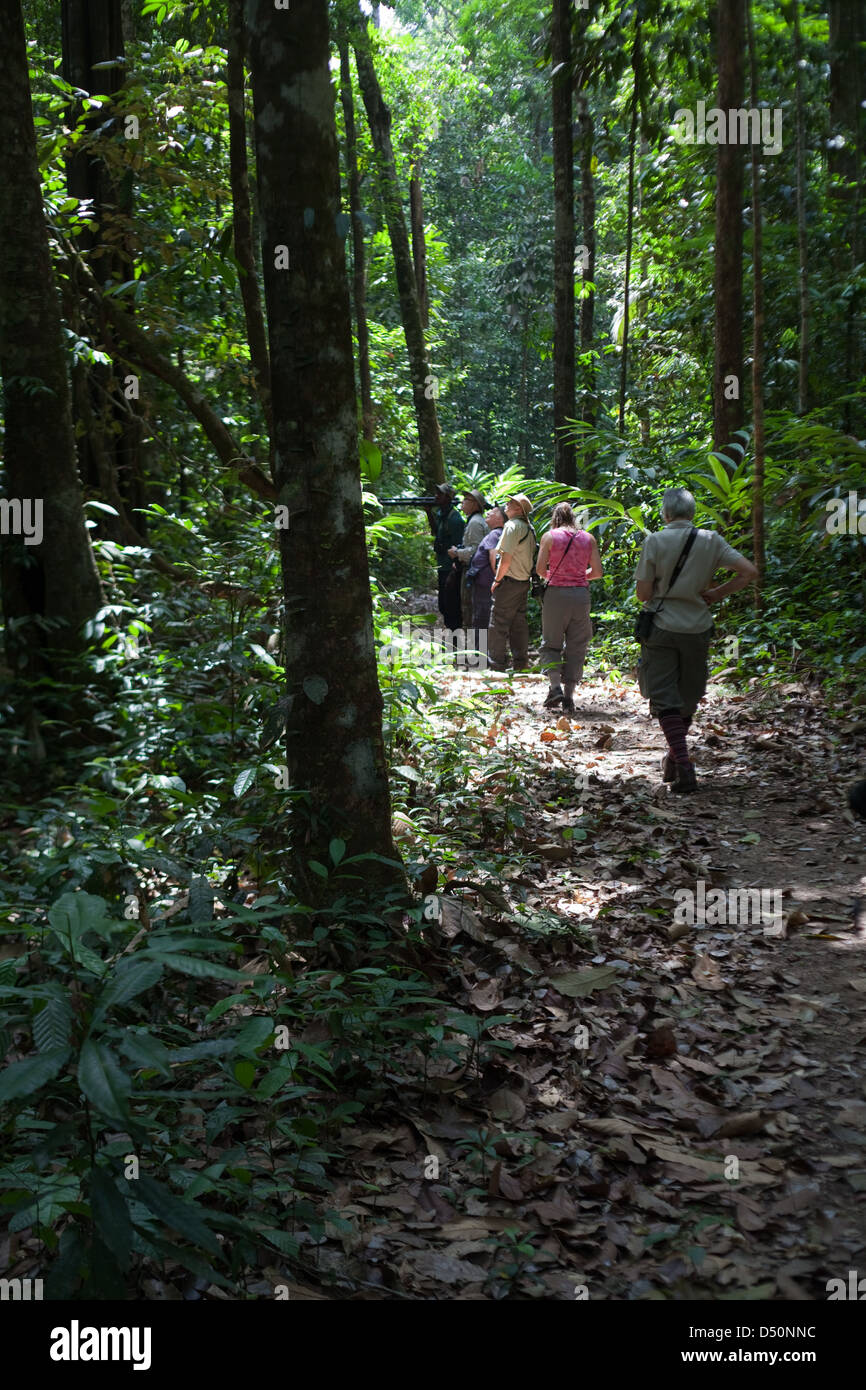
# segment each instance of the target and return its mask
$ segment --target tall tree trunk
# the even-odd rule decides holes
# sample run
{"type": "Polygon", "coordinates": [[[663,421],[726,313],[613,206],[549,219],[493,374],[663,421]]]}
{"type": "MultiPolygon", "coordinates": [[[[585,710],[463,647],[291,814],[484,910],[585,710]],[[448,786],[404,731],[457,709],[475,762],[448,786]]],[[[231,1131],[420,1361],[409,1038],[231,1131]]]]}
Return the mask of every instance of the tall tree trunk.
{"type": "MultiPolygon", "coordinates": [[[[298,802],[292,812],[293,881],[307,902],[345,892],[335,877],[323,879],[308,871],[310,861],[332,865],[331,841],[342,838],[351,854],[381,855],[396,862],[382,729],[382,699],[378,685],[361,493],[350,312],[343,239],[339,233],[340,179],[330,56],[327,0],[294,0],[290,11],[276,10],[271,0],[248,0],[246,13],[255,118],[256,159],[275,430],[275,478],[280,504],[289,508],[290,529],[280,529],[290,707],[287,719],[287,759],[291,786],[309,795],[308,812],[298,802]]],[[[402,870],[371,858],[352,867],[366,884],[403,885],[402,870]]]]}
{"type": "Polygon", "coordinates": [[[385,211],[394,260],[401,314],[409,362],[419,440],[419,471],[422,485],[431,490],[445,479],[444,457],[435,400],[436,396],[435,384],[429,363],[418,297],[416,281],[390,133],[391,113],[384,101],[371,56],[366,21],[359,15],[352,33],[359,82],[374,147],[377,153],[385,211]]]}
{"type": "MultiPolygon", "coordinates": [[[[594,134],[594,124],[586,96],[580,96],[582,245],[586,247],[586,255],[583,261],[583,279],[593,287],[582,296],[580,303],[580,351],[582,356],[587,356],[593,351],[594,337],[594,321],[596,257],[595,196],[594,176],[592,169],[594,134]]],[[[584,368],[584,386],[581,405],[581,420],[591,428],[595,428],[597,407],[596,390],[596,366],[591,360],[584,368]]]]}
{"type": "MultiPolygon", "coordinates": [[[[651,421],[650,417],[649,394],[645,387],[646,377],[641,368],[640,358],[633,354],[635,358],[635,377],[640,397],[636,410],[640,425],[640,441],[642,446],[648,446],[650,442],[651,421]]],[[[645,238],[641,244],[639,272],[640,286],[644,285],[648,279],[649,269],[648,249],[645,238]]],[[[646,316],[645,298],[641,295],[635,306],[635,325],[639,325],[646,316]]],[[[639,182],[637,196],[637,213],[638,225],[642,224],[643,210],[642,183],[639,182]]],[[[642,137],[640,147],[641,164],[649,152],[649,142],[642,137]]]]}
{"type": "MultiPolygon", "coordinates": [[[[716,450],[723,448],[743,423],[742,383],[743,379],[743,294],[742,290],[744,147],[733,142],[717,145],[714,290],[715,316],[713,401],[714,405],[714,442],[716,450]]],[[[742,106],[744,83],[745,0],[727,0],[719,7],[717,29],[718,84],[716,106],[726,112],[742,106]]]]}
{"type": "MultiPolygon", "coordinates": [[[[765,442],[763,380],[764,360],[764,312],[760,159],[760,147],[754,143],[751,148],[751,166],[753,237],[753,334],[752,357],[752,394],[754,438],[753,511],[753,558],[758,571],[754,602],[757,612],[763,609],[763,587],[765,567],[764,503],[765,477],[765,442]]],[[[757,110],[758,93],[757,62],[751,0],[749,0],[747,14],[750,73],[750,106],[757,110]]],[[[795,14],[795,26],[799,22],[795,14]]]]}
{"type": "Polygon", "coordinates": [[[861,104],[866,98],[863,79],[866,74],[866,57],[861,46],[866,40],[866,17],[861,0],[828,0],[829,36],[829,99],[832,136],[843,136],[844,144],[839,147],[831,144],[828,154],[830,172],[849,187],[838,190],[850,194],[852,185],[862,178],[863,137],[866,118],[861,104]]]}
{"type": "MultiPolygon", "coordinates": [[[[805,198],[805,152],[806,136],[801,67],[802,47],[800,27],[799,0],[793,0],[796,121],[796,200],[798,243],[798,274],[800,330],[799,338],[798,393],[798,415],[805,415],[808,410],[808,384],[810,341],[810,324],[808,278],[808,261],[805,198]]],[[[749,14],[749,43],[754,48],[751,8],[749,14]]],[[[752,148],[753,172],[756,162],[756,150],[752,148]]],[[[754,69],[755,59],[754,52],[750,50],[750,60],[754,69]]]]}
{"type": "Polygon", "coordinates": [[[526,470],[528,455],[528,416],[529,402],[528,379],[529,337],[529,306],[524,308],[522,321],[521,342],[521,355],[518,418],[520,422],[520,430],[517,457],[517,466],[520,471],[526,470]]]}
{"type": "Polygon", "coordinates": [[[422,327],[426,330],[429,325],[429,306],[426,269],[426,245],[424,231],[422,186],[420,160],[415,160],[412,165],[409,188],[410,199],[411,246],[422,327]]]}
{"type": "Polygon", "coordinates": [[[352,281],[358,351],[358,361],[362,427],[363,437],[372,443],[375,437],[368,323],[366,313],[366,257],[357,152],[357,137],[348,40],[341,33],[339,41],[340,68],[341,72],[340,89],[346,136],[346,161],[353,248],[352,281]]]}
{"type": "Polygon", "coordinates": [[[641,53],[641,24],[638,20],[632,52],[633,90],[629,137],[626,247],[624,298],[623,338],[619,398],[618,427],[621,436],[625,435],[625,409],[628,373],[628,360],[630,309],[630,276],[632,252],[634,217],[634,179],[637,127],[639,104],[641,53]]]}
{"type": "Polygon", "coordinates": [[[575,347],[575,300],[574,279],[575,237],[573,159],[573,123],[571,29],[571,6],[568,0],[552,0],[552,113],[554,204],[554,476],[559,481],[572,486],[577,482],[575,440],[562,434],[568,421],[576,418],[575,347]]]}
{"type": "MultiPolygon", "coordinates": [[[[147,498],[142,472],[141,451],[144,429],[136,399],[126,398],[124,382],[114,367],[77,362],[72,371],[73,413],[78,424],[77,445],[80,473],[86,488],[96,491],[124,513],[119,523],[101,513],[99,530],[120,541],[129,512],[145,507],[147,498]]],[[[101,282],[130,280],[133,274],[131,250],[124,226],[132,210],[132,169],[118,179],[99,154],[100,132],[111,112],[104,106],[87,117],[87,140],[66,159],[67,185],[70,196],[91,201],[91,215],[98,225],[95,232],[84,230],[78,239],[101,282]]],[[[121,0],[62,0],[62,77],[83,92],[116,97],[125,82],[123,26],[121,0]]],[[[71,327],[85,338],[92,337],[94,325],[81,311],[74,283],[70,285],[66,305],[71,327]]],[[[146,535],[146,520],[140,515],[135,523],[146,535]]],[[[119,110],[114,108],[114,120],[123,123],[119,110]]],[[[73,109],[73,120],[81,113],[78,104],[73,109]]]]}
{"type": "Polygon", "coordinates": [[[101,587],[84,519],[73,431],[67,368],[58,297],[53,277],[37,159],[21,0],[0,0],[0,237],[0,365],[5,399],[5,473],[9,514],[14,528],[14,502],[30,502],[31,521],[42,515],[41,535],[33,528],[29,545],[24,533],[0,536],[7,651],[12,668],[34,667],[36,647],[76,650],[82,646],[81,627],[102,604],[101,587]],[[18,631],[14,619],[46,619],[46,624],[24,623],[18,631]]]}
{"type": "MultiPolygon", "coordinates": [[[[830,254],[839,277],[852,275],[862,258],[861,208],[862,204],[864,158],[866,154],[866,18],[861,0],[828,0],[829,32],[829,99],[832,136],[844,138],[843,146],[830,145],[827,164],[833,179],[829,191],[851,208],[845,234],[830,254]]],[[[860,382],[863,373],[862,326],[862,295],[852,294],[848,297],[844,331],[844,379],[847,386],[860,382]]],[[[855,413],[849,399],[845,402],[842,425],[846,432],[861,432],[863,413],[855,413]]]]}
{"type": "Polygon", "coordinates": [[[244,68],[245,45],[243,0],[228,0],[227,53],[226,77],[228,105],[230,184],[232,193],[234,249],[239,271],[247,337],[257,396],[261,406],[269,439],[273,438],[273,421],[270,384],[270,369],[265,321],[260,298],[252,233],[250,191],[247,159],[244,68]]]}

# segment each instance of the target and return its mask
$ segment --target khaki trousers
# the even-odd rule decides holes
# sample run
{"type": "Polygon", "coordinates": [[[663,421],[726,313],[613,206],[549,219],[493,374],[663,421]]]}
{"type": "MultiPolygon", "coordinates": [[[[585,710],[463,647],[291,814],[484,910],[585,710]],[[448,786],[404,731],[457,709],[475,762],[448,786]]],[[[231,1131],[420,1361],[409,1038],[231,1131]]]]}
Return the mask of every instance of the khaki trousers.
{"type": "Polygon", "coordinates": [[[713,628],[697,633],[684,633],[665,630],[655,624],[648,642],[642,643],[638,678],[641,694],[650,701],[650,712],[655,718],[666,709],[678,710],[685,718],[693,717],[698,704],[705,694],[708,675],[708,654],[713,628]]]}

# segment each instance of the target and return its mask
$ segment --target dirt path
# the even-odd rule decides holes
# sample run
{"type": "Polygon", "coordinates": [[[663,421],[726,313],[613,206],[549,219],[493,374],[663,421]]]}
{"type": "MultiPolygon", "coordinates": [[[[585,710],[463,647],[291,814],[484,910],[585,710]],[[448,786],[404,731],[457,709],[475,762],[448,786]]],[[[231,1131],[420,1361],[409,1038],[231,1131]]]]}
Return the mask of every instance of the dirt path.
{"type": "Polygon", "coordinates": [[[320,1268],[359,1298],[826,1299],[828,1279],[866,1275],[866,1099],[862,1063],[866,1026],[866,933],[855,926],[850,904],[865,889],[864,834],[845,813],[841,788],[865,762],[863,728],[852,719],[828,722],[794,686],[765,701],[711,691],[691,731],[700,787],[696,796],[676,796],[660,783],[660,733],[631,684],[585,683],[573,721],[545,722],[539,678],[518,678],[487,743],[510,748],[524,770],[523,825],[514,831],[514,865],[489,873],[490,847],[482,845],[456,876],[486,889],[446,888],[438,944],[453,964],[453,998],[480,1039],[467,1068],[464,1052],[431,1066],[426,1088],[401,1088],[386,1124],[345,1131],[354,1159],[336,1198],[349,1227],[319,1249],[320,1268]],[[683,891],[708,895],[705,924],[681,922],[689,903],[683,891]],[[753,901],[730,895],[740,889],[764,890],[762,920],[753,901]]]}

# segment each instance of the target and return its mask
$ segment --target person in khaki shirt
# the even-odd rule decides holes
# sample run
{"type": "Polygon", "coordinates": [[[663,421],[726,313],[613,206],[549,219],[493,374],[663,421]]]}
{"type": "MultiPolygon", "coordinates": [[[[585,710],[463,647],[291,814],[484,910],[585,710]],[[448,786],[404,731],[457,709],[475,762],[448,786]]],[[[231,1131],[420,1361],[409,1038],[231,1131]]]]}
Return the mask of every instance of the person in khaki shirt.
{"type": "Polygon", "coordinates": [[[674,487],[664,493],[662,512],[665,528],[645,540],[635,575],[637,596],[655,616],[650,637],[642,643],[638,676],[641,693],[650,703],[650,713],[658,719],[670,749],[662,762],[662,777],[677,792],[696,791],[696,777],[685,737],[698,704],[707,689],[709,644],[714,626],[709,605],[755,581],[758,573],[756,567],[715,532],[698,529],[691,549],[669,594],[670,580],[693,526],[695,499],[687,489],[674,487]],[[734,571],[737,577],[713,588],[712,581],[719,567],[734,571]]]}
{"type": "Polygon", "coordinates": [[[532,568],[535,556],[535,537],[529,522],[532,506],[530,499],[524,494],[517,494],[507,500],[505,508],[506,522],[496,548],[497,564],[496,577],[491,587],[493,606],[488,641],[489,666],[505,671],[509,644],[511,648],[514,671],[528,669],[529,633],[527,615],[527,602],[532,568]]]}
{"type": "Polygon", "coordinates": [[[487,505],[482,493],[478,490],[470,490],[464,493],[461,509],[467,518],[460,546],[451,546],[447,554],[460,566],[462,621],[464,630],[468,631],[473,626],[473,606],[472,585],[467,582],[467,572],[478,546],[488,531],[488,525],[483,512],[487,505]]]}

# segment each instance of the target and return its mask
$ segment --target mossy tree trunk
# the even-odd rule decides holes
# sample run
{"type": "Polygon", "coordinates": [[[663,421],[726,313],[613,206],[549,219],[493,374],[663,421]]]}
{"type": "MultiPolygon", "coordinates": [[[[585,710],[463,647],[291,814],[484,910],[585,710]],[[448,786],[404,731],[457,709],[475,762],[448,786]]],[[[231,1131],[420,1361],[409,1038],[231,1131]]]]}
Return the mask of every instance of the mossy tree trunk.
{"type": "Polygon", "coordinates": [[[5,400],[5,494],[8,501],[8,533],[0,538],[7,651],[12,668],[34,670],[43,651],[78,650],[83,642],[81,627],[102,605],[101,587],[84,519],[71,412],[70,393],[58,295],[53,278],[36,151],[21,0],[0,0],[0,334],[0,364],[5,400]],[[31,520],[42,515],[41,537],[12,534],[15,502],[30,503],[31,520]]]}
{"type": "MultiPolygon", "coordinates": [[[[279,530],[285,602],[288,682],[287,759],[291,788],[308,794],[307,808],[293,810],[294,883],[308,901],[327,899],[336,889],[308,866],[311,860],[328,867],[331,840],[344,839],[348,854],[371,854],[395,861],[382,726],[382,698],[378,687],[360,481],[358,434],[344,240],[348,220],[341,216],[334,91],[331,83],[327,0],[292,0],[291,10],[277,10],[271,0],[247,0],[246,18],[254,104],[257,175],[274,418],[274,465],[279,504],[288,508],[290,526],[279,530]]],[[[402,870],[372,858],[353,868],[370,885],[404,886],[402,870]]]]}

